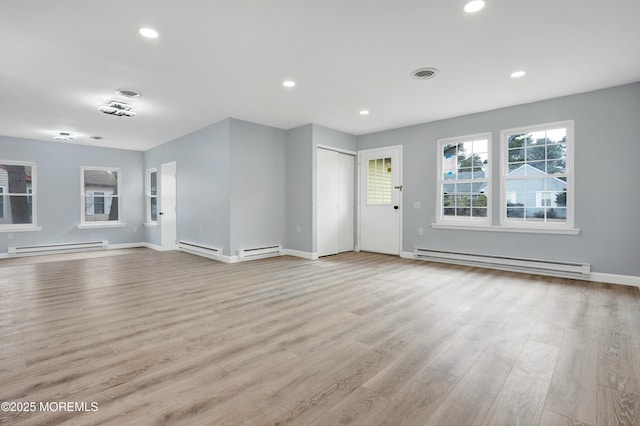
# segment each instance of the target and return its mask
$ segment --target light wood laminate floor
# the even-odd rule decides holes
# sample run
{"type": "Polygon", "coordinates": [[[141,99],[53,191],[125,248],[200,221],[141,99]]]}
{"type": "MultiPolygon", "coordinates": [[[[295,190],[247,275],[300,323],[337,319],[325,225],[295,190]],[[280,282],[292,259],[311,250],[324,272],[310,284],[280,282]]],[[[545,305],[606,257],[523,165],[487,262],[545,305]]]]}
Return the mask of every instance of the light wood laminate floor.
{"type": "Polygon", "coordinates": [[[316,425],[349,424],[380,425],[640,425],[640,289],[437,264],[368,253],[349,253],[311,261],[286,256],[230,265],[178,252],[156,252],[146,249],[130,249],[97,254],[0,260],[0,401],[36,404],[32,412],[0,411],[0,424],[39,425],[45,424],[316,425]],[[74,411],[61,411],[69,401],[74,411]]]}

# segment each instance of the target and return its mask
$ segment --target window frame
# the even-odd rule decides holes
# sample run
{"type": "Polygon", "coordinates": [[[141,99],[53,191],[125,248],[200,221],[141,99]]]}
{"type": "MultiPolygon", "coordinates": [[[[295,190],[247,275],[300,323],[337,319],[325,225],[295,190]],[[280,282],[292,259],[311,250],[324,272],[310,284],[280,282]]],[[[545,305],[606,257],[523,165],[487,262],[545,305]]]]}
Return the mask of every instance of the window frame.
{"type": "Polygon", "coordinates": [[[500,130],[500,147],[501,151],[500,168],[500,226],[506,228],[534,230],[574,230],[575,198],[574,148],[575,142],[574,120],[569,120],[560,121],[500,130]],[[560,128],[566,128],[565,165],[566,173],[541,176],[519,176],[518,179],[548,179],[556,177],[566,177],[566,221],[562,223],[527,221],[509,221],[507,215],[507,188],[509,160],[508,138],[514,134],[539,132],[560,128]]]}
{"type": "Polygon", "coordinates": [[[437,155],[437,165],[436,169],[437,173],[436,208],[436,226],[446,226],[466,228],[486,228],[491,226],[492,220],[492,176],[491,172],[492,156],[492,132],[483,132],[474,134],[452,137],[437,139],[436,143],[437,155]],[[486,215],[485,219],[472,219],[471,215],[468,219],[461,219],[457,216],[454,218],[445,218],[442,202],[443,198],[443,184],[460,183],[458,179],[452,180],[444,180],[443,175],[442,153],[445,145],[456,144],[477,141],[477,140],[487,139],[487,166],[485,169],[485,177],[481,179],[463,179],[461,183],[467,183],[471,184],[479,182],[486,182],[487,188],[484,194],[487,198],[486,215]]]}
{"type": "Polygon", "coordinates": [[[0,185],[0,219],[4,219],[6,217],[7,213],[6,208],[6,204],[4,201],[4,197],[7,191],[7,187],[0,185]]]}
{"type": "MultiPolygon", "coordinates": [[[[31,200],[31,223],[13,224],[0,224],[0,232],[40,231],[42,228],[37,225],[37,162],[6,160],[0,159],[0,164],[7,165],[13,165],[29,167],[31,168],[31,193],[28,188],[26,194],[17,194],[17,195],[27,197],[27,201],[31,200]]],[[[7,217],[8,213],[7,204],[3,202],[2,206],[3,210],[3,219],[7,217]]],[[[12,195],[8,192],[8,182],[6,187],[3,185],[4,192],[2,194],[3,197],[8,197],[12,195]]]]}
{"type": "Polygon", "coordinates": [[[81,166],[80,171],[80,223],[77,228],[93,228],[125,226],[125,224],[122,220],[123,211],[122,208],[122,172],[120,168],[116,167],[90,166],[81,166]],[[117,172],[117,195],[101,195],[101,197],[105,198],[105,206],[107,197],[111,197],[111,203],[117,200],[118,206],[118,220],[94,221],[86,221],[86,198],[94,195],[87,195],[85,192],[85,170],[104,171],[110,171],[117,172]]]}
{"type": "Polygon", "coordinates": [[[151,216],[151,200],[155,198],[156,200],[156,210],[158,205],[158,186],[159,182],[158,177],[158,168],[151,168],[146,170],[145,187],[145,226],[158,226],[158,218],[154,221],[151,216]],[[156,173],[156,195],[151,194],[151,177],[152,173],[156,173]]]}

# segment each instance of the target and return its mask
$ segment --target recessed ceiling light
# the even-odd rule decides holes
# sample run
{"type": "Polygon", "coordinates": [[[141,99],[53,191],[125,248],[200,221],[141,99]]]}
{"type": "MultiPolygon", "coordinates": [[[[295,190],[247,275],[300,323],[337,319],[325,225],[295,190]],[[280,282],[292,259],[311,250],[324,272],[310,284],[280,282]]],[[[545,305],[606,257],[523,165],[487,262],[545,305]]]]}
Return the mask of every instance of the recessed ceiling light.
{"type": "Polygon", "coordinates": [[[295,87],[296,84],[295,81],[291,80],[286,80],[282,82],[282,84],[283,86],[289,88],[295,87]]]}
{"type": "Polygon", "coordinates": [[[139,32],[143,37],[154,39],[158,37],[158,32],[153,29],[149,28],[140,28],[139,32]]]}
{"type": "Polygon", "coordinates": [[[485,4],[486,3],[482,0],[474,0],[467,2],[464,7],[464,11],[468,13],[474,13],[479,11],[484,8],[485,4]]]}
{"type": "Polygon", "coordinates": [[[518,78],[522,77],[527,73],[524,71],[521,70],[513,72],[510,75],[511,78],[518,78]]]}
{"type": "Polygon", "coordinates": [[[366,110],[361,110],[359,113],[359,114],[364,116],[365,115],[369,115],[370,113],[370,111],[366,110]]]}
{"type": "Polygon", "coordinates": [[[59,134],[55,136],[54,137],[55,140],[61,140],[65,141],[70,140],[74,140],[75,138],[75,136],[68,132],[59,132],[59,134]]]}

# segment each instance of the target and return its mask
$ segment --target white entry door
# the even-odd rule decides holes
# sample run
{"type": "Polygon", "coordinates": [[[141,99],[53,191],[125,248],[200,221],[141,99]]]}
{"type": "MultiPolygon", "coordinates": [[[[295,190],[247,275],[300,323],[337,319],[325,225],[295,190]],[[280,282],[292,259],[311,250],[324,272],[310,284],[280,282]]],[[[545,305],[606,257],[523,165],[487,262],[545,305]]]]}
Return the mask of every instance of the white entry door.
{"type": "Polygon", "coordinates": [[[360,233],[360,250],[364,251],[400,255],[401,238],[402,193],[401,176],[402,146],[395,146],[378,149],[367,150],[358,152],[359,160],[359,173],[360,197],[359,204],[360,219],[359,223],[360,233]]]}
{"type": "Polygon", "coordinates": [[[354,250],[355,199],[354,194],[355,181],[354,176],[354,156],[349,154],[322,148],[317,148],[317,195],[317,250],[319,257],[354,250]]]}
{"type": "Polygon", "coordinates": [[[167,163],[161,165],[161,178],[160,193],[161,209],[159,213],[160,220],[161,246],[163,250],[173,250],[177,249],[177,217],[176,213],[177,197],[176,161],[167,163]]]}

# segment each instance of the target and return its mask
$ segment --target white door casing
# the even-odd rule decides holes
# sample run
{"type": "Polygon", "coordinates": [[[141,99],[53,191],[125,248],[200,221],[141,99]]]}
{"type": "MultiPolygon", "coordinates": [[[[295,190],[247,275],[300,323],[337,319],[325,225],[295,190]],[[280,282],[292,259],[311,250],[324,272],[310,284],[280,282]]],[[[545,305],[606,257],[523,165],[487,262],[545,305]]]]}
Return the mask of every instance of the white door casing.
{"type": "Polygon", "coordinates": [[[363,251],[399,255],[401,246],[402,202],[402,186],[401,182],[402,170],[402,146],[395,146],[359,151],[358,155],[359,173],[359,249],[363,251]]]}
{"type": "Polygon", "coordinates": [[[176,161],[167,163],[161,165],[160,202],[161,202],[159,215],[160,221],[161,243],[162,250],[173,250],[177,249],[177,190],[176,161]]]}

